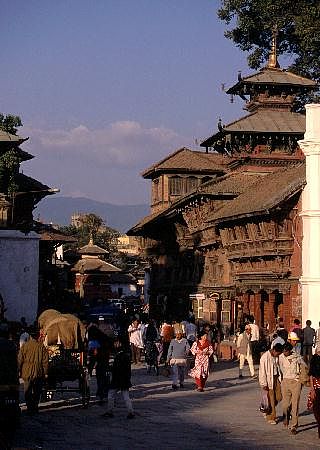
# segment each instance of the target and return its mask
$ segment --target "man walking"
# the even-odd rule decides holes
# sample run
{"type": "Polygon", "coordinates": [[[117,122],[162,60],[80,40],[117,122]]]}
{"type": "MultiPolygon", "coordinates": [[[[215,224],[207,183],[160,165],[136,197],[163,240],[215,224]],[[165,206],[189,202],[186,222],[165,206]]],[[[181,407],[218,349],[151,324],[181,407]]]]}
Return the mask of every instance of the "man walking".
{"type": "Polygon", "coordinates": [[[282,403],[284,419],[283,424],[285,428],[288,428],[290,417],[291,415],[291,434],[296,434],[298,425],[298,414],[300,397],[302,385],[299,379],[299,375],[301,370],[301,365],[306,365],[301,356],[294,352],[293,351],[293,347],[290,343],[286,343],[283,347],[283,352],[279,357],[279,362],[282,378],[281,386],[282,398],[282,403]]]}
{"type": "Polygon", "coordinates": [[[259,346],[260,332],[259,327],[255,322],[254,318],[252,315],[248,317],[249,325],[250,323],[251,335],[251,344],[250,342],[253,360],[258,363],[260,357],[259,346]]]}
{"type": "Polygon", "coordinates": [[[42,343],[37,341],[38,335],[38,330],[33,330],[29,332],[30,336],[27,342],[20,348],[18,356],[18,364],[20,376],[24,382],[24,388],[25,398],[28,414],[34,414],[38,412],[38,407],[40,400],[43,381],[48,375],[48,352],[42,343]]]}
{"type": "Polygon", "coordinates": [[[253,362],[251,342],[251,328],[250,324],[245,324],[245,331],[238,336],[237,343],[237,347],[239,358],[240,363],[239,368],[239,379],[243,378],[242,372],[244,365],[246,359],[249,366],[250,374],[252,378],[256,378],[255,375],[253,362]]]}
{"type": "Polygon", "coordinates": [[[186,338],[183,338],[182,334],[182,330],[177,329],[176,334],[176,339],[171,340],[168,351],[167,357],[167,361],[170,365],[172,370],[172,389],[176,390],[178,387],[178,381],[181,388],[183,387],[187,358],[190,348],[189,344],[186,338]]]}
{"type": "Polygon", "coordinates": [[[302,354],[303,357],[306,363],[309,363],[311,359],[312,355],[312,349],[315,345],[316,337],[316,333],[315,329],[311,327],[311,321],[307,319],[306,323],[306,327],[302,329],[303,333],[302,354]]]}
{"type": "Polygon", "coordinates": [[[282,345],[278,343],[271,349],[267,351],[262,355],[260,360],[259,375],[259,383],[262,389],[267,391],[270,404],[271,412],[266,415],[266,419],[268,423],[273,425],[277,424],[276,417],[276,408],[277,404],[281,401],[281,390],[279,378],[280,377],[279,356],[282,352],[282,345]]]}
{"type": "Polygon", "coordinates": [[[110,388],[108,392],[108,403],[107,412],[102,415],[105,417],[113,417],[113,412],[115,400],[115,397],[118,391],[121,391],[122,396],[126,406],[128,414],[126,418],[130,419],[134,418],[134,414],[131,400],[129,394],[129,389],[131,386],[131,368],[130,357],[128,353],[124,351],[122,341],[117,337],[114,342],[115,355],[114,360],[112,367],[112,372],[111,383],[110,388]]]}

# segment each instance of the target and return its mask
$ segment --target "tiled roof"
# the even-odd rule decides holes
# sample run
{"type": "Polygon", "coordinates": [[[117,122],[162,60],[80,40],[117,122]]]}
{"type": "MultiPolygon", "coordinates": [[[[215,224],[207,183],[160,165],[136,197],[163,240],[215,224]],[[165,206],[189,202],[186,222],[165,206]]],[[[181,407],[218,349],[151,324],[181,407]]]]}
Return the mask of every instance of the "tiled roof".
{"type": "Polygon", "coordinates": [[[237,93],[240,87],[245,84],[268,84],[289,85],[305,87],[315,88],[316,82],[308,78],[303,77],[282,69],[272,68],[263,68],[258,72],[243,78],[237,83],[226,91],[227,94],[237,93]]]}
{"type": "Polygon", "coordinates": [[[255,183],[260,176],[256,174],[249,174],[249,172],[233,172],[221,177],[207,182],[197,188],[189,194],[175,201],[168,207],[145,217],[127,232],[127,234],[137,234],[138,230],[141,230],[144,226],[153,222],[166,215],[171,211],[182,206],[185,203],[191,200],[195,196],[207,195],[211,196],[236,196],[243,192],[250,185],[255,183]]]}
{"type": "Polygon", "coordinates": [[[72,270],[72,271],[76,272],[80,272],[82,271],[86,272],[90,271],[109,272],[121,272],[121,269],[120,269],[115,266],[100,259],[96,258],[93,259],[89,258],[83,258],[76,263],[72,270]]]}
{"type": "MultiPolygon", "coordinates": [[[[264,108],[266,109],[260,109],[237,120],[224,126],[222,134],[237,133],[278,133],[283,134],[287,133],[300,135],[305,133],[305,115],[283,110],[279,110],[264,108]]],[[[200,146],[205,147],[211,147],[217,140],[221,139],[221,132],[219,131],[202,142],[201,142],[200,146]]]]}
{"type": "Polygon", "coordinates": [[[28,139],[22,138],[20,136],[11,134],[1,129],[0,130],[0,143],[2,142],[6,142],[21,143],[28,139]]]}
{"type": "Polygon", "coordinates": [[[253,131],[255,132],[278,133],[289,133],[304,134],[305,130],[305,116],[301,114],[288,111],[273,110],[265,109],[261,109],[225,126],[224,129],[225,133],[232,132],[249,132],[253,131]]]}
{"type": "Polygon", "coordinates": [[[164,159],[145,170],[141,175],[145,178],[152,178],[155,173],[164,171],[181,170],[196,173],[203,172],[210,173],[223,172],[227,164],[229,164],[232,158],[213,153],[207,153],[199,151],[195,151],[185,148],[181,148],[168,156],[164,159]]]}
{"type": "Polygon", "coordinates": [[[33,194],[42,197],[52,194],[54,192],[50,192],[50,190],[49,186],[43,184],[39,181],[23,174],[24,173],[18,173],[15,177],[15,181],[18,185],[18,189],[16,193],[19,194],[19,192],[26,192],[33,191],[33,194]]]}
{"type": "Polygon", "coordinates": [[[128,235],[134,235],[138,234],[137,231],[143,228],[146,224],[150,223],[162,215],[170,209],[172,207],[170,207],[164,210],[160,210],[147,216],[146,216],[142,219],[135,225],[129,230],[125,233],[128,235]]]}
{"type": "Polygon", "coordinates": [[[86,245],[80,248],[78,251],[81,255],[99,255],[108,254],[108,252],[104,249],[94,244],[90,241],[89,244],[86,245]]]}
{"type": "Polygon", "coordinates": [[[262,174],[258,180],[253,184],[247,185],[243,193],[231,200],[227,201],[223,207],[208,217],[207,222],[220,222],[253,215],[266,214],[272,209],[284,200],[290,197],[303,188],[305,181],[305,165],[301,164],[299,167],[287,168],[268,175],[262,174]]]}

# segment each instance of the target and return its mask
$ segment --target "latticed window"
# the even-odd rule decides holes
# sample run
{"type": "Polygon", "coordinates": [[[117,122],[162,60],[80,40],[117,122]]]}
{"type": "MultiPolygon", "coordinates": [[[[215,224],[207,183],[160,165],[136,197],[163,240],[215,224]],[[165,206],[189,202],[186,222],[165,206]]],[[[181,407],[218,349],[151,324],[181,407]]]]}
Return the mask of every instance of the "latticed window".
{"type": "Polygon", "coordinates": [[[171,177],[169,180],[169,189],[170,195],[182,195],[183,193],[183,178],[179,177],[171,177]]]}
{"type": "Polygon", "coordinates": [[[186,179],[186,192],[190,192],[197,188],[199,181],[197,177],[189,177],[187,178],[186,179]]]}

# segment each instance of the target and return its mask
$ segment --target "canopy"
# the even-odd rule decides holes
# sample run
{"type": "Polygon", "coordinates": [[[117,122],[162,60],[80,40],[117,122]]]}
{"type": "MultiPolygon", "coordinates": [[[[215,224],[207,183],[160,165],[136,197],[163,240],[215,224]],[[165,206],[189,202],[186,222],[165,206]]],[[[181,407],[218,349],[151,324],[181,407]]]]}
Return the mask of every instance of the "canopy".
{"type": "Polygon", "coordinates": [[[54,345],[61,343],[65,349],[79,349],[84,340],[85,328],[81,321],[75,316],[71,314],[64,314],[52,309],[50,309],[43,312],[38,319],[39,326],[45,338],[47,345],[54,345]]]}

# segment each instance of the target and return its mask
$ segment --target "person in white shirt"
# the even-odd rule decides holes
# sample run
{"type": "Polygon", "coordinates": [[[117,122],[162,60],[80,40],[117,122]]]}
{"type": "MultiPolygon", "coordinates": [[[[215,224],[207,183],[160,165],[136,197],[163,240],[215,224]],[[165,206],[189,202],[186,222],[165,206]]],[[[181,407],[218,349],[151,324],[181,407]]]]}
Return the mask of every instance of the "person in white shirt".
{"type": "Polygon", "coordinates": [[[129,339],[131,349],[132,357],[132,362],[135,364],[139,364],[141,361],[141,351],[144,347],[141,333],[141,326],[138,320],[134,319],[132,323],[129,327],[128,329],[129,339]]]}
{"type": "Polygon", "coordinates": [[[282,345],[286,344],[285,343],[285,340],[280,336],[276,333],[273,335],[273,339],[271,343],[271,348],[272,348],[278,343],[282,345]]]}
{"type": "Polygon", "coordinates": [[[248,317],[251,330],[251,347],[253,360],[257,362],[259,361],[260,354],[259,347],[260,332],[259,327],[255,322],[254,317],[250,315],[249,319],[248,317]]]}
{"type": "Polygon", "coordinates": [[[237,343],[237,348],[240,362],[239,371],[239,378],[243,378],[242,372],[245,360],[249,361],[248,362],[250,373],[252,378],[256,378],[255,375],[251,347],[250,343],[251,339],[251,328],[248,323],[245,327],[245,331],[238,336],[237,343]]]}
{"type": "Polygon", "coordinates": [[[281,390],[279,377],[280,377],[279,355],[282,353],[282,348],[281,344],[276,344],[273,348],[267,351],[262,355],[260,359],[259,374],[259,383],[262,389],[267,391],[270,404],[271,411],[266,415],[266,419],[269,423],[273,425],[277,424],[276,419],[276,406],[281,400],[281,390]]]}

